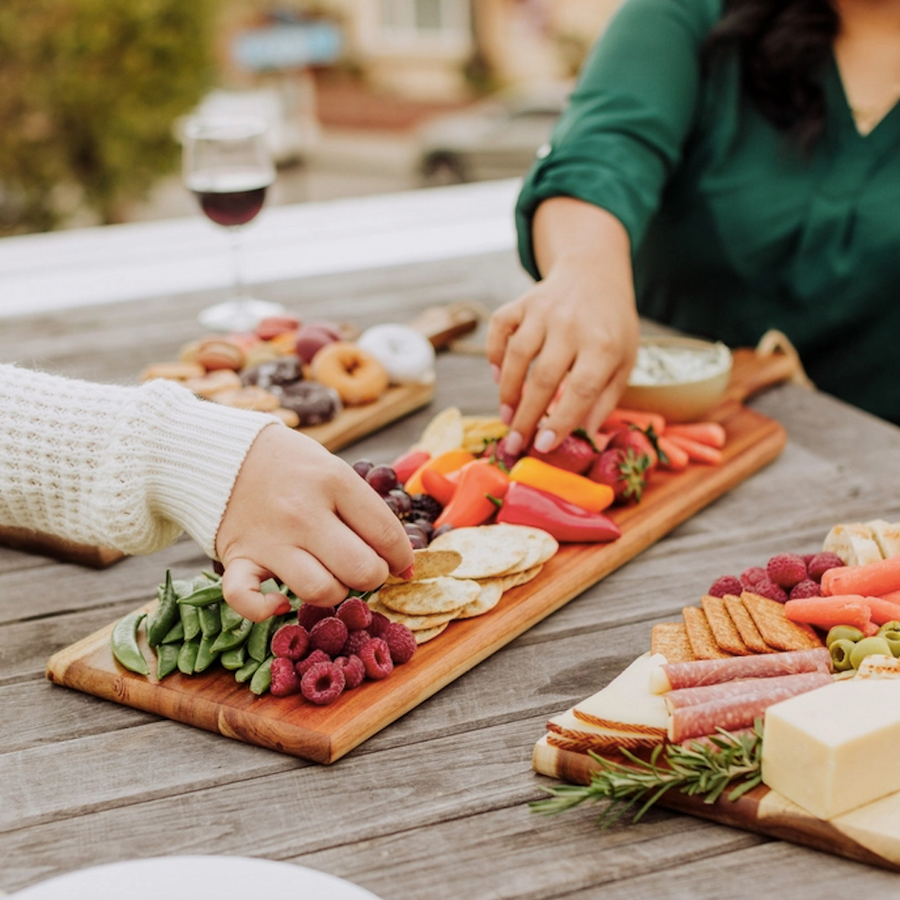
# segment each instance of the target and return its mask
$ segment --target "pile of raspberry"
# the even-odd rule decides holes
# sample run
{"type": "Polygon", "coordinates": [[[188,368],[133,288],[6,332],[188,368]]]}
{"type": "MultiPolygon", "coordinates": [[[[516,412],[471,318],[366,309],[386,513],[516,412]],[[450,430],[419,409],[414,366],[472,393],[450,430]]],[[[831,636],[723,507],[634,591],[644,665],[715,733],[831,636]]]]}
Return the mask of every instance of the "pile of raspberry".
{"type": "Polygon", "coordinates": [[[824,571],[845,565],[842,559],[834,552],[823,552],[816,554],[779,553],[770,558],[765,567],[753,566],[746,569],[739,576],[727,575],[719,577],[708,590],[708,594],[719,597],[727,595],[739,595],[744,591],[752,592],[782,603],[792,599],[822,596],[820,584],[824,571]]]}
{"type": "Polygon", "coordinates": [[[275,696],[287,696],[299,693],[308,701],[317,705],[331,704],[346,690],[356,689],[366,678],[377,680],[387,677],[395,666],[407,662],[416,650],[415,635],[406,626],[392,622],[383,615],[372,611],[364,600],[352,596],[336,607],[318,607],[303,603],[298,610],[297,623],[284,624],[271,638],[271,651],[274,656],[270,691],[275,696]]]}

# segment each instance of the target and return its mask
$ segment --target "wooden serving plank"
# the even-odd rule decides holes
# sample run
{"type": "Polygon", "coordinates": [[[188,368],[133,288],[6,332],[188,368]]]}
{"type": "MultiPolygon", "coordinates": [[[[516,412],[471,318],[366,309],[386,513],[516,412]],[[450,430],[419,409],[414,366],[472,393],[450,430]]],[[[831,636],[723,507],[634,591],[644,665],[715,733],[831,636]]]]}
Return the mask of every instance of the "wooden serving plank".
{"type": "MultiPolygon", "coordinates": [[[[768,787],[761,785],[734,801],[721,797],[713,804],[704,803],[702,798],[689,796],[672,789],[659,800],[660,806],[723,824],[781,839],[900,873],[900,793],[893,794],[828,821],[815,817],[768,787]]],[[[589,784],[592,773],[600,767],[589,755],[551,746],[544,735],[534,746],[533,767],[537,773],[575,784],[589,784]]]]}
{"type": "Polygon", "coordinates": [[[114,661],[108,646],[112,625],[51,657],[46,676],[54,682],[255,744],[324,763],[331,763],[578,595],[775,458],[786,443],[786,432],[779,424],[727,398],[712,416],[724,425],[728,437],[721,466],[692,465],[680,473],[657,471],[640,504],[612,512],[623,531],[621,538],[607,545],[565,544],[535,580],[506,593],[497,608],[478,618],[453,622],[437,639],[420,646],[414,657],[383,681],[368,682],[327,707],[317,707],[295,698],[255,697],[246,686],[236,685],[231,673],[220,669],[197,676],[171,675],[161,683],[126,671],[114,661]]]}

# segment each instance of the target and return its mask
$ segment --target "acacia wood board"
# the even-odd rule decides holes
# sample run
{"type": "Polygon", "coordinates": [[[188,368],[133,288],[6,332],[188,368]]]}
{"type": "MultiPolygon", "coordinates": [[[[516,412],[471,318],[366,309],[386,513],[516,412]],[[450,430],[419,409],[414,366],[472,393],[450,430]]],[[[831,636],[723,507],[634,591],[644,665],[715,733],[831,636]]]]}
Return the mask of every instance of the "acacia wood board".
{"type": "MultiPolygon", "coordinates": [[[[658,802],[660,806],[726,825],[766,835],[900,873],[900,793],[893,794],[827,821],[816,817],[764,785],[760,785],[732,802],[724,796],[711,804],[671,789],[658,802]]],[[[591,774],[600,767],[588,754],[551,746],[544,735],[534,746],[533,767],[537,773],[575,784],[590,784],[591,774]]],[[[626,761],[611,754],[610,759],[626,761]]]]}
{"type": "Polygon", "coordinates": [[[52,656],[47,665],[47,678],[57,683],[238,739],[322,763],[333,762],[524,632],[664,536],[669,531],[777,457],[787,440],[781,424],[743,406],[736,398],[742,395],[738,386],[709,417],[723,424],[728,435],[721,466],[693,465],[679,473],[656,471],[639,504],[613,511],[623,535],[611,544],[564,544],[535,580],[506,592],[497,608],[480,617],[453,622],[439,637],[420,646],[412,659],[384,680],[366,683],[329,706],[318,708],[298,698],[255,697],[246,686],[236,684],[231,673],[218,668],[198,676],[171,675],[162,682],[126,671],[115,662],[108,646],[113,624],[52,656]]]}

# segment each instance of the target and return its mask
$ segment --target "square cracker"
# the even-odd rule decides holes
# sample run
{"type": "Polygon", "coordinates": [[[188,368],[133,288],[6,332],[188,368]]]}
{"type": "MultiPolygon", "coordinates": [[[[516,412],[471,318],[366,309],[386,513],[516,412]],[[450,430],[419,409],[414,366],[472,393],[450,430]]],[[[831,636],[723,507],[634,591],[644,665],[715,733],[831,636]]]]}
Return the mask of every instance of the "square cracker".
{"type": "Polygon", "coordinates": [[[722,651],[716,642],[704,611],[698,607],[685,607],[682,611],[684,622],[691,647],[696,659],[716,659],[731,658],[732,654],[722,651]]]}
{"type": "Polygon", "coordinates": [[[786,651],[818,648],[823,645],[817,634],[810,626],[794,622],[787,618],[783,604],[757,594],[745,591],[740,597],[760,632],[765,642],[776,649],[786,651]]]}
{"type": "Polygon", "coordinates": [[[742,639],[751,651],[755,653],[765,653],[776,652],[776,650],[765,642],[759,630],[739,596],[727,595],[723,598],[726,609],[742,639]]]}
{"type": "Polygon", "coordinates": [[[692,649],[684,622],[659,623],[653,626],[651,632],[651,653],[664,655],[668,663],[692,661],[696,659],[692,649]]]}
{"type": "Polygon", "coordinates": [[[710,595],[706,595],[701,598],[701,606],[706,616],[715,641],[721,650],[734,655],[751,655],[753,652],[742,638],[726,608],[723,598],[710,595]]]}

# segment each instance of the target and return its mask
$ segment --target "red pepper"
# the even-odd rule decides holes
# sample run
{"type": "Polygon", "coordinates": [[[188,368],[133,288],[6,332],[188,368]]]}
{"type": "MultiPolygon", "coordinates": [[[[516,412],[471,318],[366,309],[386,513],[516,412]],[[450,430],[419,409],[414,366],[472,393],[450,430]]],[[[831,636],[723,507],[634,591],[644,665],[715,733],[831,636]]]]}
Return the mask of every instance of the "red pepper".
{"type": "Polygon", "coordinates": [[[423,465],[431,459],[431,455],[428,451],[412,449],[406,452],[394,460],[391,464],[391,468],[393,468],[400,484],[405,484],[414,473],[423,465]]]}
{"type": "Polygon", "coordinates": [[[434,523],[435,529],[449,523],[455,528],[479,525],[485,522],[497,511],[498,502],[505,496],[510,484],[509,475],[488,459],[482,458],[466,464],[460,471],[458,483],[451,499],[434,523]]]}
{"type": "Polygon", "coordinates": [[[588,543],[613,541],[622,535],[616,523],[602,513],[592,512],[545,491],[517,482],[511,482],[497,517],[498,522],[536,527],[545,530],[560,542],[588,543]]]}

